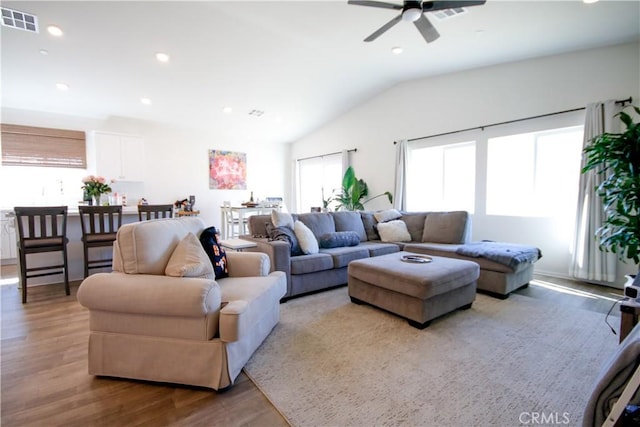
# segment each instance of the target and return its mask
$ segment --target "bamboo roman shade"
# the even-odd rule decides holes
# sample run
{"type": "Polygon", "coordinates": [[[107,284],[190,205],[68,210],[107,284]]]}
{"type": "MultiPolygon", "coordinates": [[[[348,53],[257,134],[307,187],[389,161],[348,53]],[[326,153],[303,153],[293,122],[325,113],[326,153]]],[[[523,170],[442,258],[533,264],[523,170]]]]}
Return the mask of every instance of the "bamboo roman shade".
{"type": "Polygon", "coordinates": [[[2,165],[27,166],[77,168],[86,168],[86,137],[84,131],[78,131],[5,124],[1,124],[2,148],[2,165]]]}

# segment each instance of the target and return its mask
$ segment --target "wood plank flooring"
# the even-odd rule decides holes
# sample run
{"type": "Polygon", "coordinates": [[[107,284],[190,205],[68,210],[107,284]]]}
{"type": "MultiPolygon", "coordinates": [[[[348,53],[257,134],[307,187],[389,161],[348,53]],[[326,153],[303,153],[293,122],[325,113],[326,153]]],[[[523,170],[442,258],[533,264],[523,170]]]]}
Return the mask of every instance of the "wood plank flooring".
{"type": "MultiPolygon", "coordinates": [[[[79,283],[73,282],[71,296],[65,296],[63,284],[29,288],[29,303],[21,305],[20,292],[15,285],[1,286],[1,413],[0,423],[3,427],[16,426],[153,426],[288,426],[287,422],[244,373],[240,374],[234,387],[220,394],[207,389],[89,376],[87,370],[88,311],[78,304],[75,296],[79,283]]],[[[537,276],[537,283],[517,292],[541,299],[549,299],[599,312],[606,313],[622,292],[618,290],[537,276]]],[[[619,309],[613,309],[610,321],[615,328],[619,328],[619,309]]],[[[1,275],[3,280],[16,272],[3,266],[1,275]]]]}

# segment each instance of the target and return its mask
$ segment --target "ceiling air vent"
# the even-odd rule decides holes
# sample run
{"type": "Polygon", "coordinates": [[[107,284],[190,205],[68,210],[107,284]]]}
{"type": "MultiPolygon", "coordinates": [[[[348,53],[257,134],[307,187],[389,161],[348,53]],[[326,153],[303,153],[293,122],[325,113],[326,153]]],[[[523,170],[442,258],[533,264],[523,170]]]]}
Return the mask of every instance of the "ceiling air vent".
{"type": "Polygon", "coordinates": [[[2,7],[1,9],[2,21],[2,25],[26,31],[38,33],[38,26],[37,17],[34,15],[2,7]]]}
{"type": "Polygon", "coordinates": [[[461,7],[457,8],[456,8],[440,10],[434,12],[430,12],[439,20],[443,20],[448,19],[452,17],[467,13],[467,9],[461,7]]]}
{"type": "Polygon", "coordinates": [[[259,117],[263,115],[265,111],[254,109],[248,113],[250,116],[259,117]]]}

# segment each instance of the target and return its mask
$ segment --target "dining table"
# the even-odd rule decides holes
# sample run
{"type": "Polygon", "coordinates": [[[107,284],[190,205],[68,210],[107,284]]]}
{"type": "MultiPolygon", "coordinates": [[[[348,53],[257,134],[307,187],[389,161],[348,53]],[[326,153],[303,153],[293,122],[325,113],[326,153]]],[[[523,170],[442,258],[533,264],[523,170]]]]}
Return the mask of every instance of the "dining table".
{"type": "Polygon", "coordinates": [[[238,206],[221,206],[221,216],[222,220],[221,235],[222,239],[227,239],[237,237],[240,235],[248,234],[246,217],[253,215],[269,215],[273,210],[280,211],[280,205],[260,205],[252,206],[240,205],[238,206]],[[237,234],[233,232],[233,221],[237,221],[238,229],[238,233],[237,234]]]}

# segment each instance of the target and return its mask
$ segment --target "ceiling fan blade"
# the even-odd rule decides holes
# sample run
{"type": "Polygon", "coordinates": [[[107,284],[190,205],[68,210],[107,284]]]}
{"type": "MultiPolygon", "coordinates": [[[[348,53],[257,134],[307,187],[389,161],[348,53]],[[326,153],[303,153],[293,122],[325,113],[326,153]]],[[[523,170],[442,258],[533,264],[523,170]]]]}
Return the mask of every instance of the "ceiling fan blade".
{"type": "Polygon", "coordinates": [[[414,22],[416,27],[426,41],[428,43],[432,42],[439,38],[440,35],[436,29],[426,17],[423,14],[419,19],[414,22]]]}
{"type": "Polygon", "coordinates": [[[401,21],[402,17],[402,15],[400,14],[388,22],[369,36],[363,40],[366,42],[370,42],[374,40],[384,33],[385,32],[401,21]]]}
{"type": "Polygon", "coordinates": [[[452,9],[466,7],[482,5],[486,3],[486,0],[447,0],[443,1],[425,1],[421,4],[424,12],[428,12],[448,9],[452,9]]]}
{"type": "Polygon", "coordinates": [[[390,3],[381,2],[365,0],[348,0],[348,4],[355,5],[374,7],[390,9],[401,10],[404,6],[390,3]]]}

